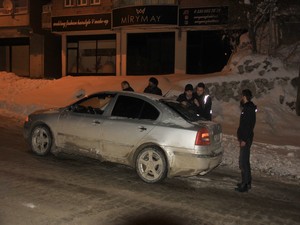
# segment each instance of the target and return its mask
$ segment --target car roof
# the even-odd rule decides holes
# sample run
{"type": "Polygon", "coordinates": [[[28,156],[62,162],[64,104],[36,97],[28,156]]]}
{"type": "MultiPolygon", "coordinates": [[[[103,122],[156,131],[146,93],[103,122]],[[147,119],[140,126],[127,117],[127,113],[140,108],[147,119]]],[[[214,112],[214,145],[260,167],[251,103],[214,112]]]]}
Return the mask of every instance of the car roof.
{"type": "Polygon", "coordinates": [[[121,94],[129,96],[138,96],[147,98],[152,100],[156,100],[165,99],[165,97],[163,96],[147,93],[134,92],[128,91],[102,91],[100,92],[92,93],[87,96],[84,97],[87,97],[95,95],[104,94],[104,93],[109,94],[121,94]]]}

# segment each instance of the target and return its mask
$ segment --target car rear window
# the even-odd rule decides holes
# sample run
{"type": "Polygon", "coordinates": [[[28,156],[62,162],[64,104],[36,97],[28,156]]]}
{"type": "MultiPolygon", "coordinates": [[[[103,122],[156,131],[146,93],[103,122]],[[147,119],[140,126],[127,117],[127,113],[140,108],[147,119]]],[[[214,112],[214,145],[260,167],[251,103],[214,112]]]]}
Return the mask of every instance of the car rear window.
{"type": "Polygon", "coordinates": [[[127,117],[127,118],[140,119],[144,119],[155,120],[157,119],[159,115],[159,111],[153,106],[149,103],[141,99],[133,97],[127,96],[119,96],[112,112],[112,116],[127,117]]]}
{"type": "Polygon", "coordinates": [[[196,108],[188,107],[187,107],[182,104],[178,102],[173,100],[169,100],[161,99],[160,101],[164,104],[166,105],[174,111],[176,112],[185,119],[192,122],[202,120],[206,120],[200,116],[195,109],[196,108]]]}

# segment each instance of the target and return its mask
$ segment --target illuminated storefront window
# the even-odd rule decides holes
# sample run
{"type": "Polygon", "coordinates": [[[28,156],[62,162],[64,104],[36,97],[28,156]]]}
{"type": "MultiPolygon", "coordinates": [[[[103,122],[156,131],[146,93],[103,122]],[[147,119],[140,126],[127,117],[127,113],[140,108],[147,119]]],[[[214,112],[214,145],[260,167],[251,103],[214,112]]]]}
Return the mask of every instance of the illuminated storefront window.
{"type": "Polygon", "coordinates": [[[116,44],[115,35],[102,35],[98,36],[76,36],[68,37],[67,58],[67,73],[70,75],[115,75],[116,71],[115,67],[116,61],[116,44]]]}

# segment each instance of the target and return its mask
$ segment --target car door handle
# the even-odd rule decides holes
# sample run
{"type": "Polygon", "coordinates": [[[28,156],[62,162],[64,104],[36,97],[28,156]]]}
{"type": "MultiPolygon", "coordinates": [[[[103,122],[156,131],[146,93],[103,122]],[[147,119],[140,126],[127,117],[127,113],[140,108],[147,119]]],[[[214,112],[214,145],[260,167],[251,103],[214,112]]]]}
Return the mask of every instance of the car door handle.
{"type": "Polygon", "coordinates": [[[102,123],[101,122],[97,120],[94,120],[92,124],[94,125],[98,125],[102,123]]]}
{"type": "Polygon", "coordinates": [[[146,130],[148,129],[142,126],[137,127],[139,128],[141,132],[146,130]]]}

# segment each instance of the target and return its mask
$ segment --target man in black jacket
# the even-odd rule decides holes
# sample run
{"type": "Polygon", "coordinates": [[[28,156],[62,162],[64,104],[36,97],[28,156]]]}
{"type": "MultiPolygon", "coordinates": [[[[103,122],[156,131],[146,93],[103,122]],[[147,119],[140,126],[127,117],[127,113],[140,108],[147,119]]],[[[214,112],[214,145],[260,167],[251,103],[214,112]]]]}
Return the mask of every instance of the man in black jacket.
{"type": "Polygon", "coordinates": [[[195,107],[194,102],[194,97],[193,93],[194,89],[192,85],[193,84],[187,84],[185,87],[184,93],[180,94],[176,100],[182,104],[184,106],[188,108],[190,108],[195,107]]]}
{"type": "Polygon", "coordinates": [[[237,136],[240,146],[239,165],[241,172],[242,179],[241,183],[237,183],[237,188],[234,189],[239,192],[247,192],[251,187],[251,183],[252,179],[251,175],[250,158],[250,148],[252,144],[254,135],[253,131],[255,126],[256,120],[256,114],[257,108],[255,104],[251,101],[252,97],[252,93],[248,88],[242,91],[241,103],[242,111],[240,117],[240,121],[239,126],[237,132],[237,136]]]}
{"type": "Polygon", "coordinates": [[[158,86],[158,82],[159,83],[157,79],[155,77],[151,77],[149,80],[149,82],[148,86],[144,89],[144,93],[149,93],[158,95],[162,95],[162,91],[161,90],[158,86]]]}
{"type": "Polygon", "coordinates": [[[206,94],[205,85],[204,83],[200,82],[196,87],[196,89],[194,103],[197,107],[197,110],[201,117],[202,117],[208,120],[212,120],[212,100],[210,96],[211,95],[206,94]]]}

